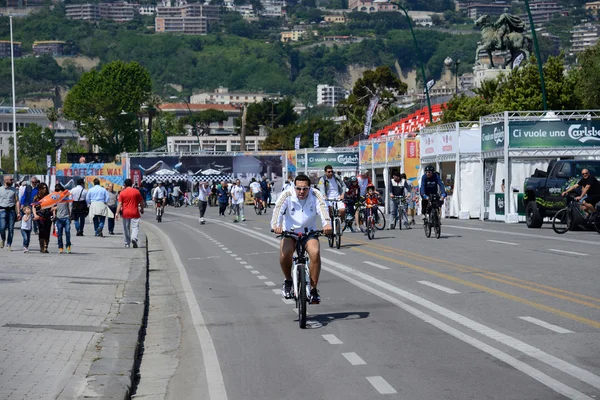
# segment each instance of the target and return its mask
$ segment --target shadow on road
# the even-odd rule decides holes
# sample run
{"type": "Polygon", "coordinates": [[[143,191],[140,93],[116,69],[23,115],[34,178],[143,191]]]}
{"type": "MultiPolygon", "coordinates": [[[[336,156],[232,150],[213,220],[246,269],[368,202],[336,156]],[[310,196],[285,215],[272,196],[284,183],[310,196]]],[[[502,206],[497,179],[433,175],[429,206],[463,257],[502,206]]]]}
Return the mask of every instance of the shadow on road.
{"type": "Polygon", "coordinates": [[[314,315],[309,315],[307,318],[307,324],[311,326],[311,328],[318,328],[326,326],[330,323],[340,320],[349,320],[369,318],[370,312],[343,312],[341,313],[320,314],[314,315]]]}

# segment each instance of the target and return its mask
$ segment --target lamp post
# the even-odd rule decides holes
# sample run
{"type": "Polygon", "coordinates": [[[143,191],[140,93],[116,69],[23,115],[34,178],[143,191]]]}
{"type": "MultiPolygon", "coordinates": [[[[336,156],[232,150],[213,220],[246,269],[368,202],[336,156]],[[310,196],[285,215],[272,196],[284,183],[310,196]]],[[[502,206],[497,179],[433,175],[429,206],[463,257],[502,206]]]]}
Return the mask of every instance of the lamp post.
{"type": "Polygon", "coordinates": [[[445,64],[446,68],[450,69],[454,68],[455,80],[455,94],[458,95],[458,68],[461,62],[460,59],[453,60],[451,57],[447,57],[444,61],[444,66],[445,64]]]}
{"type": "Polygon", "coordinates": [[[528,0],[525,0],[525,4],[527,12],[535,50],[540,78],[542,96],[543,106],[544,111],[548,110],[547,109],[547,101],[543,70],[542,61],[541,57],[533,20],[528,0]]]}
{"type": "Polygon", "coordinates": [[[426,77],[420,49],[407,10],[403,6],[398,3],[392,1],[384,0],[375,0],[374,3],[388,3],[393,4],[403,11],[407,20],[414,43],[418,59],[420,66],[422,77],[424,85],[428,108],[428,113],[430,118],[430,122],[433,122],[433,118],[431,109],[431,105],[429,93],[429,89],[427,85],[427,81],[426,77]]]}
{"type": "Polygon", "coordinates": [[[310,138],[310,112],[312,107],[313,107],[312,103],[308,102],[310,103],[307,103],[308,117],[308,134],[310,138]]]}

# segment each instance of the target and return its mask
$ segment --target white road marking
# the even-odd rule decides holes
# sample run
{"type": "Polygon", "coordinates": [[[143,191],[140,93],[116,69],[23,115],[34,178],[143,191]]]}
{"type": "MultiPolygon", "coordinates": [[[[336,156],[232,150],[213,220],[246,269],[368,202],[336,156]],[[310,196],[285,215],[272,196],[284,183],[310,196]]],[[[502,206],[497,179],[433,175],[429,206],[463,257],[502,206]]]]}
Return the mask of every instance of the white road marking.
{"type": "Polygon", "coordinates": [[[381,269],[388,270],[391,268],[386,267],[376,263],[369,261],[364,261],[363,263],[370,265],[374,267],[380,268],[381,269]]]}
{"type": "Polygon", "coordinates": [[[335,254],[341,255],[345,255],[346,253],[336,250],[332,249],[326,249],[326,250],[335,254]]]}
{"type": "Polygon", "coordinates": [[[268,281],[264,282],[267,286],[275,286],[275,283],[271,281],[268,281]]]}
{"type": "Polygon", "coordinates": [[[267,276],[261,275],[257,277],[257,278],[261,280],[265,280],[268,278],[266,277],[267,276]]]}
{"type": "Polygon", "coordinates": [[[260,272],[256,270],[252,270],[251,273],[254,274],[260,274],[260,272]]]}
{"type": "Polygon", "coordinates": [[[522,317],[518,317],[521,319],[532,323],[558,333],[573,333],[573,331],[568,330],[559,326],[551,324],[541,320],[531,317],[526,316],[522,317]]]}
{"type": "Polygon", "coordinates": [[[281,289],[278,289],[276,288],[271,290],[276,294],[279,294],[280,296],[281,292],[281,289]]]}
{"type": "Polygon", "coordinates": [[[258,230],[262,230],[262,228],[258,227],[254,227],[254,229],[258,230]]]}
{"type": "MultiPolygon", "coordinates": [[[[152,227],[152,229],[162,237],[161,242],[167,245],[173,258],[178,270],[183,290],[197,336],[200,344],[203,357],[204,368],[209,395],[210,400],[227,400],[227,395],[222,373],[216,350],[190,283],[186,270],[182,262],[174,245],[168,236],[159,229],[152,227]]],[[[145,222],[145,225],[152,226],[151,224],[145,222]]]]}
{"type": "Polygon", "coordinates": [[[235,257],[237,257],[237,254],[230,254],[230,256],[235,257]]]}
{"type": "Polygon", "coordinates": [[[349,352],[351,353],[342,353],[342,354],[353,366],[360,365],[365,365],[366,363],[362,358],[355,353],[353,352],[349,352]]]}
{"type": "Polygon", "coordinates": [[[516,243],[502,241],[494,240],[486,240],[489,242],[501,244],[511,245],[516,246],[520,245],[516,243]]]}
{"type": "Polygon", "coordinates": [[[236,257],[235,260],[240,261],[244,260],[242,259],[244,258],[236,257]]]}
{"type": "MultiPolygon", "coordinates": [[[[600,377],[582,368],[578,367],[519,340],[436,304],[357,270],[325,258],[321,261],[329,266],[323,266],[324,270],[356,286],[391,303],[448,334],[482,351],[511,366],[517,370],[531,377],[560,394],[571,399],[582,400],[593,400],[592,398],[568,386],[522,361],[459,330],[392,296],[350,276],[352,275],[374,285],[393,293],[454,321],[480,334],[501,343],[595,387],[600,389],[600,377]]],[[[232,224],[224,223],[220,225],[242,232],[275,248],[279,248],[279,242],[271,237],[232,224]]],[[[531,235],[497,231],[501,233],[529,237],[531,235]]],[[[186,228],[201,232],[191,226],[182,223],[186,228]]],[[[600,245],[600,242],[587,241],[591,244],[600,245]]],[[[466,228],[481,231],[490,231],[477,228],[466,228]]],[[[585,241],[561,239],[580,243],[585,241]]],[[[222,222],[216,220],[212,222],[222,222]]]]}
{"type": "Polygon", "coordinates": [[[225,253],[230,254],[233,252],[229,250],[228,250],[226,251],[225,252],[225,253]]]}
{"type": "Polygon", "coordinates": [[[208,259],[219,258],[219,256],[209,256],[205,257],[200,257],[188,258],[188,260],[199,260],[208,259]]]}
{"type": "Polygon", "coordinates": [[[251,269],[254,267],[250,265],[245,265],[245,268],[247,269],[251,269]]]}
{"type": "Polygon", "coordinates": [[[330,334],[325,334],[321,336],[325,339],[325,340],[331,344],[342,344],[344,343],[335,336],[336,335],[330,334]]]}
{"type": "Polygon", "coordinates": [[[221,249],[227,252],[228,250],[228,248],[224,247],[221,249]]]}
{"type": "MultiPolygon", "coordinates": [[[[286,304],[290,305],[295,304],[295,300],[293,299],[289,299],[281,298],[282,301],[286,304]]],[[[297,310],[296,308],[295,310],[297,310]]]]}
{"type": "Polygon", "coordinates": [[[218,244],[218,247],[226,247],[222,244],[218,244]]]}
{"type": "Polygon", "coordinates": [[[248,263],[244,261],[240,261],[240,264],[243,265],[247,264],[248,263]]]}
{"type": "Polygon", "coordinates": [[[454,290],[428,281],[418,281],[418,283],[431,287],[450,294],[459,294],[460,292],[454,290]]]}
{"type": "Polygon", "coordinates": [[[550,251],[567,254],[576,255],[584,256],[588,256],[588,254],[581,253],[568,251],[557,249],[547,249],[550,251]]]}
{"type": "Polygon", "coordinates": [[[380,376],[373,376],[365,378],[372,384],[372,386],[381,394],[393,394],[397,393],[395,389],[383,378],[380,376]]]}

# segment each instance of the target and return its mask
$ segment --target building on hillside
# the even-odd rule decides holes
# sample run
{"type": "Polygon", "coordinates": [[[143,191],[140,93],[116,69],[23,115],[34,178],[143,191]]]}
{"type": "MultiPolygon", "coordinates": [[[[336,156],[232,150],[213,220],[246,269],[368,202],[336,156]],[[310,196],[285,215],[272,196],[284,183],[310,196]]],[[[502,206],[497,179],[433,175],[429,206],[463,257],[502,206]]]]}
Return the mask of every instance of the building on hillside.
{"type": "Polygon", "coordinates": [[[65,8],[67,18],[75,20],[82,20],[95,22],[100,20],[99,6],[96,4],[92,4],[89,3],[85,4],[74,4],[66,5],[65,8]]]}
{"type": "Polygon", "coordinates": [[[286,2],[285,0],[260,0],[263,9],[258,13],[264,17],[281,17],[285,16],[285,12],[286,2]]]}
{"type": "Polygon", "coordinates": [[[231,105],[235,107],[240,107],[244,104],[259,103],[265,100],[269,100],[273,99],[278,100],[281,98],[278,94],[234,92],[230,92],[228,88],[220,87],[211,92],[202,92],[192,95],[190,99],[190,104],[216,104],[231,105]]]}
{"type": "Polygon", "coordinates": [[[356,43],[360,42],[365,39],[361,37],[351,36],[324,36],[322,40],[326,42],[347,43],[356,43]]]}
{"type": "MultiPolygon", "coordinates": [[[[0,40],[0,58],[10,58],[11,56],[11,44],[10,40],[0,40]]],[[[14,42],[13,40],[13,49],[14,57],[21,57],[22,53],[22,46],[21,42],[14,42]]]]}
{"type": "Polygon", "coordinates": [[[325,15],[324,17],[324,21],[327,23],[339,23],[343,24],[346,23],[346,17],[343,15],[325,15]]]}
{"type": "MultiPolygon", "coordinates": [[[[228,120],[220,123],[213,123],[208,128],[208,132],[197,132],[200,136],[205,135],[211,135],[215,134],[220,135],[235,135],[235,120],[241,116],[241,108],[228,104],[196,104],[192,103],[188,104],[184,103],[166,103],[159,106],[161,112],[174,113],[177,118],[188,116],[192,113],[205,111],[211,109],[222,111],[228,116],[228,120]]],[[[188,128],[188,134],[192,135],[192,130],[188,128]]]]}
{"type": "MultiPolygon", "coordinates": [[[[240,135],[212,135],[210,136],[201,136],[197,137],[187,136],[169,136],[167,139],[167,150],[170,152],[194,152],[198,151],[221,152],[241,151],[240,135]]],[[[260,151],[263,143],[267,136],[263,135],[261,136],[246,136],[246,151],[260,151]]]]}
{"type": "Polygon", "coordinates": [[[595,1],[591,2],[585,3],[585,9],[595,15],[598,15],[598,11],[600,8],[600,1],[595,1]]]}
{"type": "Polygon", "coordinates": [[[493,3],[472,3],[466,6],[467,15],[471,19],[475,21],[480,17],[484,15],[488,15],[493,18],[499,16],[503,13],[505,8],[510,8],[510,4],[505,2],[497,2],[493,3]]]}
{"type": "Polygon", "coordinates": [[[156,6],[154,5],[140,5],[138,9],[139,14],[145,16],[151,16],[155,14],[156,14],[156,6]]]}
{"type": "Polygon", "coordinates": [[[184,0],[178,1],[173,7],[170,0],[166,0],[161,6],[156,7],[157,15],[155,19],[155,31],[162,33],[178,33],[203,35],[208,33],[209,25],[219,20],[219,6],[206,5],[201,3],[193,3],[189,4],[184,0]]]}
{"type": "Polygon", "coordinates": [[[571,41],[571,54],[575,54],[583,51],[588,48],[594,46],[598,42],[599,36],[599,26],[595,23],[590,22],[586,22],[580,25],[574,26],[571,32],[572,36],[571,41]]]}
{"type": "Polygon", "coordinates": [[[428,27],[433,26],[432,15],[437,15],[443,18],[443,13],[438,13],[427,11],[408,11],[409,16],[413,21],[415,25],[422,26],[426,26],[428,27]]]}
{"type": "MultiPolygon", "coordinates": [[[[36,124],[44,128],[53,126],[47,117],[45,110],[35,108],[21,107],[16,107],[16,124],[17,130],[23,128],[36,124]]],[[[13,111],[12,107],[0,106],[0,157],[6,156],[10,152],[13,135],[13,111]]],[[[55,140],[57,144],[64,144],[70,140],[75,140],[81,145],[87,147],[88,144],[86,139],[80,137],[76,128],[72,122],[61,118],[56,123],[54,127],[55,133],[55,140]]]]}
{"type": "Polygon", "coordinates": [[[302,28],[294,28],[289,31],[284,31],[280,33],[281,38],[280,40],[285,43],[286,42],[297,42],[306,38],[311,34],[308,32],[312,32],[313,36],[318,36],[318,31],[312,31],[308,31],[302,28]]]}
{"type": "MultiPolygon", "coordinates": [[[[559,5],[556,1],[540,0],[534,0],[529,3],[533,21],[535,25],[550,21],[555,15],[562,14],[564,11],[563,7],[559,5]]],[[[523,14],[519,17],[528,24],[528,14],[523,14]]]]}
{"type": "Polygon", "coordinates": [[[475,86],[474,77],[475,79],[474,74],[470,73],[466,73],[464,74],[459,76],[458,78],[459,90],[470,90],[474,88],[475,86]]]}
{"type": "Polygon", "coordinates": [[[61,41],[34,41],[32,48],[34,54],[37,55],[48,54],[52,56],[64,56],[64,48],[67,42],[61,41]]]}
{"type": "Polygon", "coordinates": [[[331,107],[335,107],[339,101],[345,99],[347,96],[347,92],[343,87],[321,84],[317,86],[317,105],[322,105],[331,107]]]}
{"type": "Polygon", "coordinates": [[[44,4],[44,0],[6,0],[6,7],[10,8],[37,7],[41,6],[44,4]]]}
{"type": "Polygon", "coordinates": [[[396,11],[399,9],[396,5],[389,2],[385,3],[379,3],[374,0],[349,0],[348,4],[348,8],[350,11],[363,12],[369,13],[381,11],[396,11]]]}

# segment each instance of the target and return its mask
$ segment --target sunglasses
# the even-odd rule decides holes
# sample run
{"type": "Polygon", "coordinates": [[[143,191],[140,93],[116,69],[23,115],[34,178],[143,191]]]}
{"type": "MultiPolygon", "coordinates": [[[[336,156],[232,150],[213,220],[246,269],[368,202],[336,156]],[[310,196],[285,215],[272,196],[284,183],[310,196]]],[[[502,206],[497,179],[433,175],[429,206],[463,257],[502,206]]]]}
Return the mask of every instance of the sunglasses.
{"type": "Polygon", "coordinates": [[[308,191],[309,189],[309,187],[296,187],[294,188],[298,191],[308,191]]]}
{"type": "Polygon", "coordinates": [[[588,173],[582,173],[582,176],[587,176],[590,174],[588,173]]]}
{"type": "Polygon", "coordinates": [[[333,170],[329,170],[327,171],[325,172],[327,173],[333,173],[333,170]]]}

